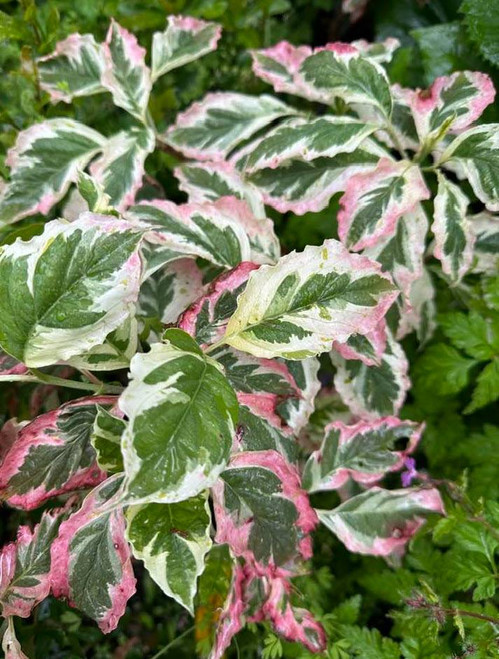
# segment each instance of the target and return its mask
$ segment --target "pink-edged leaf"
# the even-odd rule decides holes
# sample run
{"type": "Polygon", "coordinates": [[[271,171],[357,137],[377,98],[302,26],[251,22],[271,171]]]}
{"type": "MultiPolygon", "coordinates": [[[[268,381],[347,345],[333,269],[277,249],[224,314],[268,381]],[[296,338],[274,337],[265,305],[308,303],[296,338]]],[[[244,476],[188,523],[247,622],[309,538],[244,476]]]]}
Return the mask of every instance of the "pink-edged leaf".
{"type": "Polygon", "coordinates": [[[494,101],[495,91],[492,81],[486,73],[464,71],[437,78],[428,90],[419,90],[412,93],[411,104],[418,134],[421,140],[433,140],[443,136],[446,131],[450,129],[454,132],[459,132],[467,128],[480,117],[486,107],[494,101]]]}
{"type": "Polygon", "coordinates": [[[423,430],[423,425],[393,417],[386,417],[373,421],[360,421],[353,425],[348,425],[340,421],[335,421],[327,426],[321,447],[311,455],[306,464],[303,476],[303,485],[309,491],[332,490],[339,489],[350,479],[366,485],[376,483],[387,473],[403,468],[405,459],[415,450],[423,430]],[[405,450],[394,450],[395,445],[402,439],[408,440],[405,450]]]}
{"type": "Polygon", "coordinates": [[[125,519],[121,508],[106,513],[103,509],[106,505],[112,508],[113,498],[120,495],[119,488],[122,482],[122,475],[116,475],[103,482],[86,497],[80,509],[61,524],[58,537],[52,544],[51,552],[52,562],[51,585],[54,596],[66,598],[71,606],[77,608],[96,621],[103,632],[107,633],[115,629],[125,610],[128,599],[135,593],[135,580],[132,569],[130,548],[125,538],[125,519]]]}
{"type": "Polygon", "coordinates": [[[233,638],[243,627],[245,623],[244,613],[246,609],[246,603],[244,600],[244,587],[246,579],[246,573],[243,566],[236,564],[233,569],[232,580],[229,594],[218,619],[214,645],[210,655],[210,659],[223,659],[225,652],[229,647],[233,638]]]}
{"type": "Polygon", "coordinates": [[[301,394],[299,397],[290,396],[278,404],[277,410],[279,415],[293,431],[296,435],[304,428],[315,408],[315,399],[321,387],[318,374],[320,364],[317,358],[314,357],[303,360],[297,361],[285,361],[288,370],[292,376],[301,394]]]}
{"type": "Polygon", "coordinates": [[[406,544],[424,523],[426,515],[430,513],[444,514],[444,505],[437,489],[419,489],[385,490],[375,486],[368,490],[349,499],[333,510],[318,510],[319,518],[345,545],[352,552],[377,556],[400,556],[404,553],[406,544]]]}
{"type": "Polygon", "coordinates": [[[216,540],[220,543],[227,543],[235,555],[263,565],[284,565],[300,556],[306,559],[311,558],[312,550],[310,534],[315,527],[317,519],[306,494],[301,488],[300,479],[296,468],[290,464],[275,450],[239,453],[233,456],[227,468],[213,488],[214,506],[217,528],[216,540]]]}
{"type": "Polygon", "coordinates": [[[333,342],[333,349],[346,360],[359,360],[368,366],[379,365],[386,348],[387,337],[386,336],[386,322],[383,318],[373,330],[365,334],[353,334],[345,343],[333,342]]]}
{"type": "Polygon", "coordinates": [[[19,527],[15,541],[3,547],[0,553],[0,604],[3,616],[17,616],[25,618],[29,617],[34,607],[47,597],[50,591],[51,561],[50,548],[57,535],[61,518],[58,512],[52,514],[47,512],[42,515],[40,522],[34,527],[33,531],[27,526],[19,527]]]}
{"type": "Polygon", "coordinates": [[[434,201],[434,220],[431,228],[435,236],[434,256],[441,261],[443,272],[448,275],[454,283],[458,283],[470,268],[473,258],[473,250],[475,239],[471,229],[471,223],[467,216],[469,200],[459,187],[446,178],[442,173],[438,171],[438,191],[434,201]]]}
{"type": "Polygon", "coordinates": [[[473,272],[484,272],[489,274],[493,274],[497,272],[499,264],[499,215],[495,215],[489,212],[485,211],[471,216],[471,228],[476,239],[474,246],[475,250],[473,268],[473,272]]]}
{"type": "Polygon", "coordinates": [[[357,251],[376,244],[380,240],[393,235],[396,231],[399,218],[406,213],[411,211],[418,202],[429,198],[430,193],[426,186],[419,168],[405,161],[394,162],[387,159],[381,159],[374,171],[369,173],[359,173],[349,179],[345,192],[340,201],[341,209],[338,215],[338,232],[341,240],[351,249],[357,251]]]}
{"type": "Polygon", "coordinates": [[[416,331],[417,336],[420,344],[426,343],[431,337],[436,327],[436,319],[435,289],[427,267],[422,272],[420,277],[412,282],[410,289],[408,298],[404,300],[400,306],[397,302],[395,309],[398,317],[396,337],[399,341],[412,331],[416,331]]]}
{"type": "Polygon", "coordinates": [[[161,139],[186,156],[198,160],[224,160],[234,148],[260,130],[279,118],[299,114],[295,109],[270,96],[253,96],[236,93],[209,93],[202,101],[194,103],[184,112],[178,115],[175,123],[161,139]]]}
{"type": "Polygon", "coordinates": [[[102,85],[112,94],[114,103],[128,112],[141,121],[145,123],[145,116],[152,86],[150,70],[145,63],[146,50],[139,45],[135,36],[119,25],[116,21],[112,20],[107,34],[106,41],[103,46],[105,61],[105,68],[101,78],[102,85]]]}
{"type": "Polygon", "coordinates": [[[16,636],[12,617],[8,617],[7,626],[5,630],[2,641],[2,650],[3,650],[5,659],[29,659],[23,652],[21,646],[16,636]]]}
{"type": "Polygon", "coordinates": [[[300,78],[296,78],[298,71],[303,61],[313,53],[312,49],[306,45],[297,47],[285,41],[283,41],[268,49],[251,51],[253,62],[253,72],[267,83],[271,84],[276,92],[282,92],[305,97],[315,101],[315,97],[300,78]]]}
{"type": "Polygon", "coordinates": [[[52,103],[63,102],[70,103],[74,98],[96,94],[105,90],[101,83],[101,77],[105,64],[102,46],[96,43],[93,35],[73,33],[63,41],[58,42],[54,52],[37,60],[37,65],[40,81],[40,87],[50,95],[52,103]]]}
{"type": "Polygon", "coordinates": [[[105,476],[96,463],[96,455],[90,441],[98,405],[109,406],[115,404],[116,398],[111,396],[102,396],[78,399],[65,404],[59,408],[41,415],[20,429],[17,438],[10,447],[5,456],[0,467],[0,490],[2,498],[7,500],[10,505],[29,510],[60,494],[95,485],[101,482],[105,476]]]}
{"type": "Polygon", "coordinates": [[[168,16],[166,29],[162,32],[155,32],[153,36],[152,51],[152,80],[156,79],[167,72],[184,65],[216,49],[221,35],[221,26],[191,17],[175,16],[168,16]]]}
{"type": "Polygon", "coordinates": [[[402,406],[410,386],[410,381],[408,377],[408,362],[402,348],[394,339],[390,331],[387,331],[387,345],[378,365],[368,366],[360,360],[345,360],[337,353],[331,351],[330,356],[337,369],[334,379],[335,386],[342,399],[352,412],[362,418],[373,419],[385,416],[397,415],[402,406]]]}
{"type": "Polygon", "coordinates": [[[0,376],[13,375],[21,375],[27,373],[28,369],[25,365],[9,355],[0,350],[0,376]]]}
{"type": "Polygon", "coordinates": [[[355,40],[349,43],[354,47],[365,57],[367,57],[379,63],[386,63],[391,61],[393,54],[400,46],[400,41],[396,38],[390,37],[380,42],[369,42],[363,39],[355,40]]]}

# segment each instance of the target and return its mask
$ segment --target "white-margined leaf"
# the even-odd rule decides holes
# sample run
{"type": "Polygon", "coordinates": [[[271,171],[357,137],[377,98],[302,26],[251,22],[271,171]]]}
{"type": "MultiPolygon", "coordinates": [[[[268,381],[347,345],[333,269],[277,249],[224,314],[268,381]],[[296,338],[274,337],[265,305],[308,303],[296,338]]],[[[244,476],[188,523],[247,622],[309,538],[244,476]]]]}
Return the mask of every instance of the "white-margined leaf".
{"type": "Polygon", "coordinates": [[[253,73],[273,86],[275,91],[282,92],[305,97],[316,101],[316,96],[312,91],[297,74],[302,62],[313,53],[312,49],[306,45],[297,47],[285,41],[283,41],[268,49],[251,51],[253,62],[253,73]]]}
{"type": "Polygon", "coordinates": [[[387,327],[384,317],[373,330],[365,334],[352,334],[345,343],[333,342],[333,350],[347,360],[359,360],[368,366],[379,365],[386,348],[387,336],[387,327]]]}
{"type": "Polygon", "coordinates": [[[401,347],[388,332],[385,351],[378,365],[368,366],[360,360],[345,360],[336,353],[331,353],[331,358],[337,370],[334,380],[334,384],[341,397],[352,413],[364,418],[370,419],[397,414],[403,403],[410,384],[407,374],[408,370],[408,364],[407,359],[401,347]]]}
{"type": "Polygon", "coordinates": [[[393,54],[400,46],[400,42],[397,38],[389,37],[383,41],[375,42],[369,42],[363,39],[355,40],[349,43],[350,45],[356,48],[362,55],[380,64],[389,62],[393,59],[393,54]]]}
{"type": "Polygon", "coordinates": [[[448,160],[451,167],[457,165],[469,182],[478,199],[484,203],[489,211],[499,211],[499,124],[484,124],[468,130],[453,140],[441,156],[440,161],[445,166],[448,160]]]}
{"type": "Polygon", "coordinates": [[[471,222],[466,216],[469,200],[457,185],[448,180],[442,173],[438,171],[438,191],[434,201],[434,220],[431,228],[435,236],[434,256],[441,261],[443,272],[450,276],[453,282],[459,282],[470,267],[473,257],[473,247],[475,238],[471,230],[471,222]]]}
{"type": "Polygon", "coordinates": [[[152,46],[152,80],[156,79],[167,72],[184,65],[216,49],[218,41],[221,35],[221,27],[216,24],[207,22],[190,17],[176,16],[168,16],[166,29],[162,32],[154,32],[152,46]]]}
{"type": "Polygon", "coordinates": [[[430,195],[419,168],[406,161],[393,161],[382,158],[373,172],[359,173],[349,179],[346,186],[344,195],[340,199],[341,210],[338,214],[338,232],[341,239],[349,248],[357,251],[375,244],[381,239],[391,236],[395,233],[399,218],[406,213],[411,211],[420,200],[428,199],[430,195]]]}
{"type": "Polygon", "coordinates": [[[389,277],[381,273],[379,265],[365,258],[349,254],[339,242],[329,239],[321,246],[309,246],[301,253],[292,253],[280,259],[276,266],[263,266],[251,275],[244,291],[239,297],[236,311],[228,323],[224,339],[229,345],[259,357],[281,357],[300,360],[330,349],[333,341],[346,341],[351,334],[371,331],[384,315],[394,300],[397,294],[389,277]]]}
{"type": "Polygon", "coordinates": [[[350,551],[377,556],[402,555],[409,540],[424,523],[426,515],[430,513],[444,514],[443,502],[437,489],[422,489],[386,490],[374,487],[353,497],[332,510],[318,510],[319,520],[336,535],[350,551]]]}
{"type": "Polygon", "coordinates": [[[110,204],[110,197],[106,193],[102,185],[95,179],[85,172],[80,171],[77,182],[77,188],[72,190],[69,196],[73,198],[65,204],[63,215],[65,220],[74,221],[79,215],[87,210],[97,213],[110,214],[114,212],[110,204]],[[69,211],[66,216],[66,210],[69,205],[69,211]]]}
{"type": "Polygon", "coordinates": [[[197,579],[204,571],[204,559],[212,544],[210,536],[211,517],[207,497],[201,494],[196,497],[175,503],[152,503],[129,507],[127,511],[127,536],[132,546],[133,553],[136,558],[143,560],[146,569],[165,594],[172,597],[192,614],[194,597],[197,589],[197,579]]]}
{"type": "Polygon", "coordinates": [[[104,59],[102,46],[96,42],[92,34],[81,35],[76,32],[57,44],[54,52],[37,60],[37,65],[41,89],[49,93],[52,102],[62,101],[70,104],[74,97],[87,96],[105,91],[100,79],[104,69],[104,59]]]}
{"type": "Polygon", "coordinates": [[[164,344],[153,344],[150,353],[136,355],[131,364],[131,381],[120,399],[120,407],[130,420],[122,441],[126,476],[126,498],[131,503],[172,503],[192,497],[213,484],[225,466],[229,457],[237,416],[238,406],[235,394],[216,362],[203,354],[194,340],[181,330],[166,330],[164,344]]]}
{"type": "Polygon", "coordinates": [[[345,116],[328,115],[308,120],[301,118],[290,120],[281,124],[267,133],[243,158],[245,174],[267,168],[274,169],[291,159],[310,161],[320,157],[333,157],[341,153],[349,153],[356,150],[369,135],[374,132],[376,126],[345,116]]]}
{"type": "Polygon", "coordinates": [[[44,233],[26,242],[20,241],[2,247],[0,251],[0,343],[5,351],[29,366],[45,366],[81,354],[104,342],[106,336],[126,320],[130,312],[129,305],[138,298],[141,266],[138,250],[141,234],[129,223],[105,216],[87,213],[71,224],[56,220],[45,225],[44,233]]]}
{"type": "Polygon", "coordinates": [[[13,617],[8,617],[6,621],[6,627],[2,639],[2,650],[3,650],[5,659],[29,659],[25,653],[23,652],[20,644],[16,636],[14,626],[13,617]]]}
{"type": "Polygon", "coordinates": [[[395,332],[395,339],[400,340],[412,331],[416,331],[417,337],[421,345],[427,342],[432,335],[436,327],[436,321],[435,288],[428,270],[424,268],[418,278],[411,282],[408,298],[398,299],[390,311],[390,325],[395,332]]]}
{"type": "Polygon", "coordinates": [[[119,25],[116,21],[112,20],[103,46],[105,59],[105,68],[101,80],[104,87],[112,94],[114,103],[128,112],[140,121],[144,122],[152,84],[150,71],[145,62],[145,49],[140,46],[135,36],[119,25]]]}
{"type": "Polygon", "coordinates": [[[106,480],[88,494],[80,508],[60,525],[58,538],[52,543],[51,552],[52,563],[51,582],[53,596],[68,600],[71,606],[77,608],[98,623],[100,629],[105,633],[114,630],[125,611],[128,600],[135,592],[136,581],[133,575],[130,547],[125,537],[125,521],[122,509],[113,505],[120,496],[120,488],[123,478],[120,473],[106,480]],[[102,509],[106,506],[113,509],[107,512],[102,509]]]}
{"type": "Polygon", "coordinates": [[[486,212],[482,212],[471,217],[471,229],[476,238],[474,246],[474,260],[473,271],[492,274],[496,273],[499,263],[499,216],[486,212]]]}
{"type": "Polygon", "coordinates": [[[132,127],[126,131],[122,131],[111,137],[105,144],[102,150],[102,155],[90,165],[90,173],[104,188],[105,192],[110,198],[112,206],[119,210],[123,210],[134,203],[136,193],[142,185],[142,180],[145,172],[144,165],[147,155],[155,149],[155,136],[151,129],[144,127],[132,127]]]}
{"type": "Polygon", "coordinates": [[[375,483],[387,473],[402,469],[407,456],[413,452],[419,441],[423,427],[411,421],[404,421],[394,417],[387,417],[370,422],[360,421],[352,425],[347,425],[339,420],[327,425],[321,446],[309,458],[304,469],[303,478],[303,485],[309,492],[338,489],[347,483],[350,478],[360,483],[367,485],[375,483]],[[408,441],[404,450],[394,450],[402,438],[408,441]]]}
{"type": "Polygon", "coordinates": [[[176,122],[161,139],[188,157],[200,160],[224,160],[228,153],[255,133],[281,117],[299,114],[295,109],[270,96],[252,96],[236,93],[209,93],[202,101],[194,103],[189,109],[177,116],[176,122]]]}
{"type": "Polygon", "coordinates": [[[10,170],[10,182],[3,191],[0,200],[0,224],[12,223],[24,217],[38,213],[47,214],[54,204],[64,196],[70,184],[77,181],[80,170],[85,168],[88,163],[104,146],[105,138],[94,130],[72,119],[58,118],[35,124],[18,135],[16,143],[8,152],[6,163],[10,170]]]}
{"type": "Polygon", "coordinates": [[[96,454],[97,462],[101,469],[111,474],[116,473],[124,472],[122,453],[121,455],[121,437],[126,428],[126,422],[115,406],[110,410],[97,404],[97,411],[90,440],[96,454]]]}

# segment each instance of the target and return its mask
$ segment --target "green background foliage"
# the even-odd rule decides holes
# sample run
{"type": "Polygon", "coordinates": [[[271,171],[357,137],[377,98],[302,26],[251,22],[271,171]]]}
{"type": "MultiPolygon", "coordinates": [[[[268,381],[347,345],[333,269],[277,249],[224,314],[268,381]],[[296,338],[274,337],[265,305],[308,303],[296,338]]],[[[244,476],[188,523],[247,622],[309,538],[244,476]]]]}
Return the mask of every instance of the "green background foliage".
{"type": "MultiPolygon", "coordinates": [[[[446,659],[452,657],[499,657],[499,624],[488,623],[487,618],[499,620],[499,422],[497,416],[499,393],[499,275],[473,276],[451,289],[436,268],[438,328],[430,342],[421,348],[412,336],[404,341],[414,387],[401,416],[428,424],[416,458],[418,467],[442,487],[449,516],[424,528],[411,543],[406,557],[395,567],[379,559],[351,554],[323,527],[314,537],[314,558],[309,573],[297,581],[297,593],[324,625],[329,636],[328,658],[397,659],[446,659]]],[[[169,126],[177,112],[210,90],[269,91],[252,73],[247,49],[269,46],[284,38],[295,44],[323,45],[326,41],[396,37],[403,43],[388,68],[391,80],[410,87],[427,86],[437,76],[463,69],[487,71],[499,88],[499,2],[491,0],[372,0],[362,18],[353,24],[334,0],[71,0],[0,2],[0,174],[7,175],[4,157],[19,131],[44,118],[64,115],[73,117],[108,135],[130,121],[105,94],[54,107],[36,85],[34,58],[52,52],[57,41],[76,31],[104,38],[111,15],[137,35],[141,44],[149,47],[152,32],[163,28],[167,14],[178,13],[220,22],[225,30],[218,51],[161,78],[150,109],[159,128],[169,126]]],[[[137,566],[138,589],[116,631],[105,637],[84,615],[51,598],[41,604],[31,619],[15,622],[24,651],[32,658],[117,657],[131,659],[157,656],[181,658],[206,655],[206,620],[197,619],[195,632],[190,617],[174,602],[166,598],[146,573],[137,566]]],[[[335,218],[338,206],[336,197],[324,211],[299,216],[271,212],[285,252],[336,236],[335,218]]],[[[312,655],[300,647],[280,640],[264,627],[254,625],[240,634],[229,656],[304,659],[312,655]]],[[[6,417],[30,418],[35,386],[1,385],[0,401],[6,417]]],[[[172,153],[157,151],[147,162],[150,181],[159,180],[169,198],[183,200],[170,171],[177,161],[172,153]]],[[[211,570],[205,576],[213,586],[201,583],[199,598],[215,600],[224,585],[224,574],[211,570]]],[[[11,539],[25,516],[14,510],[2,514],[1,542],[11,539]]],[[[35,217],[1,237],[5,241],[38,232],[35,217]]],[[[43,392],[46,408],[63,401],[64,392],[43,392]]],[[[499,121],[498,103],[486,109],[483,121],[499,121]]],[[[324,358],[321,376],[324,383],[331,382],[332,370],[324,358]]],[[[317,495],[313,503],[320,507],[337,494],[317,495]]],[[[40,511],[30,516],[37,521],[40,511]]]]}

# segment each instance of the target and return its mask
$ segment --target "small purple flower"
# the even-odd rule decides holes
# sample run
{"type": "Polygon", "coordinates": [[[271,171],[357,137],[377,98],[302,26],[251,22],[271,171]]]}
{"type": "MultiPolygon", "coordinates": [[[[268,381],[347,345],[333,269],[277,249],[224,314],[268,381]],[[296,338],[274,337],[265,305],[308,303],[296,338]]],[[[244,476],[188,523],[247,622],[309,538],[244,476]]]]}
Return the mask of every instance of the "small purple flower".
{"type": "Polygon", "coordinates": [[[416,462],[414,458],[406,458],[404,462],[404,466],[406,467],[406,471],[402,472],[401,479],[403,487],[408,487],[412,484],[413,479],[418,478],[418,473],[416,469],[416,462]]]}

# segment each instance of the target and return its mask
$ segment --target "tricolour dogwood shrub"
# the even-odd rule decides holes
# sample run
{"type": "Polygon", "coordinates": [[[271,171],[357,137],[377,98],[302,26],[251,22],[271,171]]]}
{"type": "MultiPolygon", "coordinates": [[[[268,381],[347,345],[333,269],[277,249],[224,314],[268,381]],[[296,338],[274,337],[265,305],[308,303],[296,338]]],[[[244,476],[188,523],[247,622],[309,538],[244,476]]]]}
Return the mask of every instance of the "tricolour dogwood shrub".
{"type": "Polygon", "coordinates": [[[0,606],[8,625],[3,642],[7,657],[24,657],[15,638],[12,616],[26,617],[50,593],[94,619],[104,633],[115,628],[135,590],[134,559],[140,560],[159,587],[192,614],[207,601],[203,576],[217,570],[225,575],[221,606],[212,612],[212,659],[220,659],[244,623],[268,621],[277,633],[317,653],[325,649],[325,632],[293,591],[292,578],[303,573],[313,553],[312,533],[321,522],[351,551],[396,561],[429,513],[444,513],[441,497],[432,485],[389,487],[383,477],[405,470],[425,428],[398,416],[410,387],[407,359],[399,340],[414,331],[423,343],[433,329],[434,290],[426,256],[440,260],[439,276],[454,287],[469,270],[488,270],[497,263],[499,192],[498,125],[473,125],[495,94],[487,75],[468,71],[437,79],[427,91],[391,85],[384,68],[398,42],[333,44],[314,50],[284,43],[253,53],[255,73],[286,97],[213,92],[184,111],[166,132],[158,132],[147,109],[153,84],[161,75],[214,49],[221,33],[218,26],[189,18],[169,17],[166,30],[153,36],[151,65],[135,37],[113,21],[103,45],[89,35],[72,35],[38,62],[41,85],[55,103],[98,93],[110,93],[114,104],[129,115],[129,127],[109,137],[66,117],[49,119],[20,133],[7,158],[11,176],[0,201],[0,220],[5,225],[54,208],[72,188],[71,201],[38,235],[0,247],[0,381],[38,382],[84,391],[85,395],[20,423],[9,421],[1,435],[0,494],[6,504],[28,511],[50,503],[35,528],[24,526],[0,554],[0,606]],[[338,238],[283,255],[265,206],[298,214],[323,209],[339,193],[338,238]],[[159,144],[184,156],[175,174],[188,199],[183,205],[144,193],[145,160],[159,144]],[[320,388],[320,355],[335,367],[334,386],[344,405],[322,428],[308,425],[320,388]],[[310,495],[337,491],[339,506],[316,509],[310,495]],[[459,182],[468,181],[474,197],[459,182]]]}

